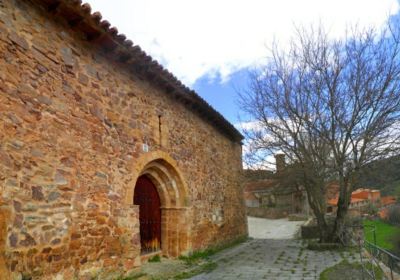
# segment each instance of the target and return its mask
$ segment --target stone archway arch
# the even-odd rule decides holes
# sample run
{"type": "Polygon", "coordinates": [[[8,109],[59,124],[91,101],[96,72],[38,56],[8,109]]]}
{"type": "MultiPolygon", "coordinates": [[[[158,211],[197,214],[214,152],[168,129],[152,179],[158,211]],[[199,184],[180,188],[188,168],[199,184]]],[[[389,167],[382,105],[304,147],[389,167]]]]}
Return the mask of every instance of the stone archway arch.
{"type": "Polygon", "coordinates": [[[136,163],[133,170],[131,187],[127,190],[126,203],[132,206],[136,182],[139,177],[144,175],[150,179],[155,186],[160,197],[161,205],[161,250],[163,255],[168,256],[175,257],[187,252],[190,247],[190,230],[188,218],[189,218],[190,204],[186,182],[178,168],[177,164],[169,155],[164,152],[158,151],[143,154],[136,163]]]}
{"type": "MultiPolygon", "coordinates": [[[[149,152],[142,155],[135,161],[135,165],[132,167],[131,174],[131,181],[134,185],[138,178],[146,173],[151,175],[151,174],[163,174],[170,178],[175,179],[170,181],[177,189],[178,194],[180,199],[175,207],[190,207],[190,201],[188,195],[189,193],[187,184],[185,178],[179,170],[178,166],[175,160],[166,153],[162,151],[152,151],[154,152],[149,152]]],[[[129,188],[126,195],[125,202],[128,206],[132,204],[132,199],[134,192],[134,188],[129,188]]],[[[156,181],[155,184],[157,184],[161,181],[156,181]]]]}

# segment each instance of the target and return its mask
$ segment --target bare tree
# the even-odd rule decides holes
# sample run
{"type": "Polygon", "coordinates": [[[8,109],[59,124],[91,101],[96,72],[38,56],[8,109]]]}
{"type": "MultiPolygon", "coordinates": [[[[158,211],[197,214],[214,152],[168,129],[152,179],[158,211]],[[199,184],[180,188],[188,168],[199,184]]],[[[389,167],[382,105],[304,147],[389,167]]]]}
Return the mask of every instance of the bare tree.
{"type": "Polygon", "coordinates": [[[338,241],[344,229],[344,225],[353,187],[356,183],[359,171],[365,164],[377,159],[399,153],[400,133],[400,44],[397,30],[388,27],[384,30],[353,30],[343,39],[330,39],[327,32],[322,28],[305,30],[298,29],[288,51],[282,51],[276,45],[272,49],[272,56],[268,64],[251,73],[249,88],[239,94],[241,108],[249,115],[253,125],[244,131],[250,145],[249,154],[252,159],[279,152],[283,152],[298,169],[309,199],[309,203],[316,217],[320,231],[320,239],[324,242],[338,241]],[[325,217],[325,187],[328,181],[334,179],[340,184],[338,207],[333,231],[329,230],[325,217]]]}

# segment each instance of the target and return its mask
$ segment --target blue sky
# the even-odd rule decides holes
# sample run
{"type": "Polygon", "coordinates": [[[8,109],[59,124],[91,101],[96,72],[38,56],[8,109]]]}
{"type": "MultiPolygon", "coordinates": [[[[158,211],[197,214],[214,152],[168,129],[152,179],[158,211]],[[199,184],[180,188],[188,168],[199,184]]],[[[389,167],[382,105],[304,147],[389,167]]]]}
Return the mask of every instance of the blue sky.
{"type": "Polygon", "coordinates": [[[238,123],[240,111],[236,103],[237,95],[235,89],[246,87],[247,70],[265,63],[268,56],[268,46],[277,41],[282,48],[287,47],[288,41],[293,34],[295,26],[306,26],[323,24],[333,38],[343,37],[347,26],[356,24],[360,27],[372,27],[381,28],[389,16],[399,13],[399,0],[226,0],[145,0],[86,0],[92,7],[92,12],[99,10],[106,19],[121,32],[173,73],[188,86],[192,88],[226,118],[234,124],[238,123]]]}
{"type": "Polygon", "coordinates": [[[231,74],[231,76],[225,81],[221,82],[221,76],[211,78],[207,75],[200,78],[193,84],[192,88],[204,99],[210,104],[228,120],[233,124],[238,123],[243,116],[240,112],[237,102],[237,91],[246,88],[248,75],[247,68],[245,68],[231,74]]]}

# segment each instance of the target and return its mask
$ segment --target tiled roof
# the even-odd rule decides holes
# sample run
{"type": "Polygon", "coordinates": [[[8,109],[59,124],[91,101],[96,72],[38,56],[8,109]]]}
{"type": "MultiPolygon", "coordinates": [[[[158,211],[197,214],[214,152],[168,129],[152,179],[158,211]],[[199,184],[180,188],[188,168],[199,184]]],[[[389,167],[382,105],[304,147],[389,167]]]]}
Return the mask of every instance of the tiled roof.
{"type": "MultiPolygon", "coordinates": [[[[328,205],[333,206],[337,206],[338,202],[338,197],[328,200],[328,205]]],[[[356,203],[359,202],[364,201],[367,199],[353,198],[352,196],[350,204],[356,203]]]]}
{"type": "Polygon", "coordinates": [[[262,191],[270,189],[278,184],[277,180],[271,179],[262,179],[264,180],[251,181],[246,184],[244,188],[244,191],[247,192],[251,192],[262,191]]]}
{"type": "Polygon", "coordinates": [[[393,196],[384,196],[386,197],[381,197],[381,202],[383,206],[392,205],[390,204],[395,204],[396,202],[396,198],[393,196]]]}
{"type": "MultiPolygon", "coordinates": [[[[371,199],[371,201],[376,201],[380,196],[380,191],[378,190],[374,190],[368,189],[360,188],[352,192],[351,197],[351,203],[354,203],[371,199]],[[368,195],[373,193],[378,194],[378,196],[373,196],[371,197],[368,195]]],[[[332,206],[336,206],[338,202],[338,194],[336,194],[335,197],[333,197],[327,200],[327,203],[332,206]]]]}
{"type": "Polygon", "coordinates": [[[255,197],[254,193],[250,192],[244,192],[244,199],[247,200],[253,200],[257,201],[259,200],[255,197]]]}
{"type": "Polygon", "coordinates": [[[102,15],[98,12],[92,13],[90,5],[86,3],[83,5],[81,0],[33,0],[43,6],[51,13],[56,16],[63,17],[69,24],[73,30],[79,31],[86,35],[87,40],[106,50],[115,60],[128,66],[135,72],[154,83],[163,88],[165,93],[178,100],[184,104],[188,109],[197,113],[204,120],[205,120],[231,139],[237,142],[241,142],[243,138],[239,131],[195,92],[187,87],[172,74],[146,53],[137,45],[136,45],[123,34],[119,34],[117,27],[111,27],[111,24],[106,20],[102,20],[102,15]]]}
{"type": "Polygon", "coordinates": [[[353,198],[352,196],[351,200],[351,204],[354,203],[365,201],[367,199],[357,198],[353,198]]]}

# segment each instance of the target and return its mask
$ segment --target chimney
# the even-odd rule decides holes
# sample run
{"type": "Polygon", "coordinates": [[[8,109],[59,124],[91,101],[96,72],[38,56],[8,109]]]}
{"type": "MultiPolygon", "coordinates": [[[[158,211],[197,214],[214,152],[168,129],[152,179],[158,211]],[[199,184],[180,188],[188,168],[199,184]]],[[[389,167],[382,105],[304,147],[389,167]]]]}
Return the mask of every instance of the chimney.
{"type": "Polygon", "coordinates": [[[275,155],[276,165],[276,172],[278,173],[282,172],[285,168],[286,163],[285,162],[285,154],[277,154],[275,155]]]}

